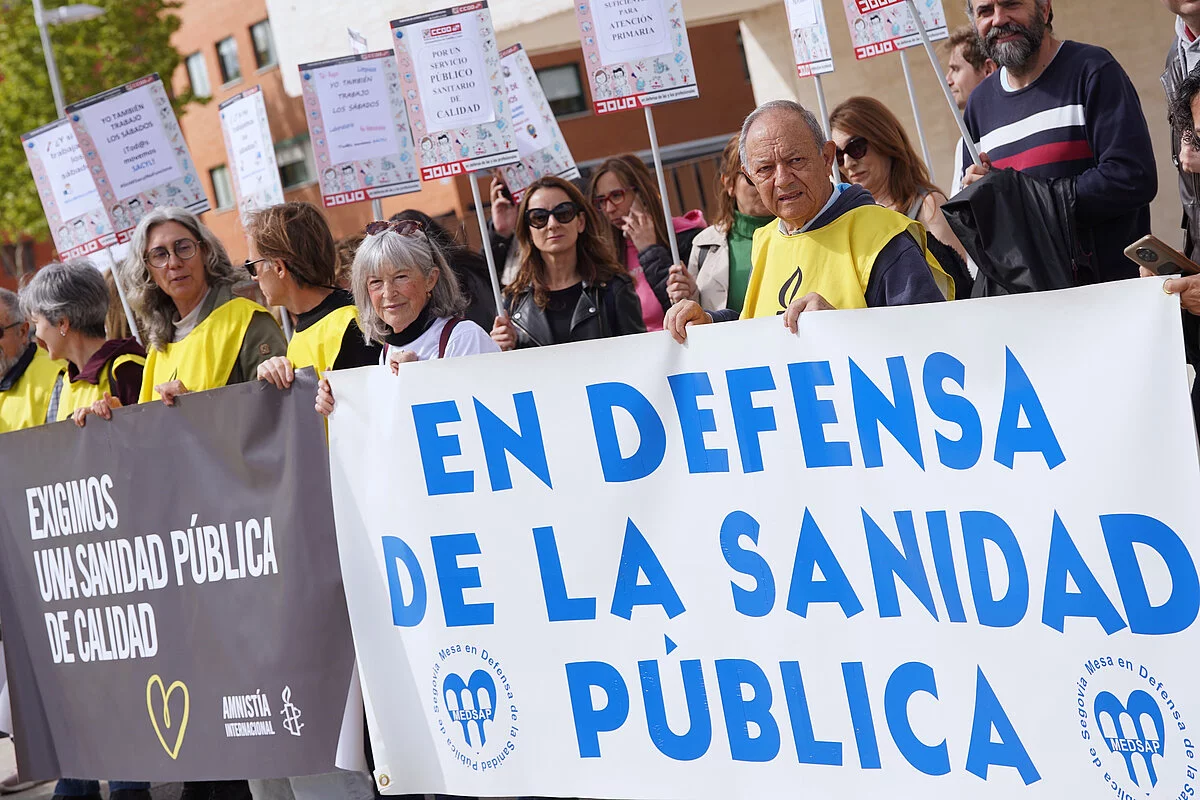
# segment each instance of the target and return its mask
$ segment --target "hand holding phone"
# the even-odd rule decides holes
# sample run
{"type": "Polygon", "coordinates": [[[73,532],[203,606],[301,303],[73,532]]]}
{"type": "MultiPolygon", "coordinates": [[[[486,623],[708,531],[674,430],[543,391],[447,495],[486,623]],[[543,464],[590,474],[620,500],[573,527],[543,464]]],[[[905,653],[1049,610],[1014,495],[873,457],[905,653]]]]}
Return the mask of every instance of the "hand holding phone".
{"type": "Polygon", "coordinates": [[[1187,258],[1184,254],[1172,248],[1153,235],[1147,235],[1132,244],[1124,250],[1125,255],[1140,266],[1158,275],[1195,274],[1200,273],[1200,265],[1187,258]]]}

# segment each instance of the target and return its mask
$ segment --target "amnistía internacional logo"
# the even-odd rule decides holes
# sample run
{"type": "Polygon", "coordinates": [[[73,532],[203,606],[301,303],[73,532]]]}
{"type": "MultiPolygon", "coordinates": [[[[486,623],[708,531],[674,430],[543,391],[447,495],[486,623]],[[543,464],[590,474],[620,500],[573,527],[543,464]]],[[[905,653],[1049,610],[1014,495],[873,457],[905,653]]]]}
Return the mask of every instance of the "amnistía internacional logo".
{"type": "Polygon", "coordinates": [[[518,707],[512,684],[497,654],[475,644],[456,643],[439,650],[433,664],[434,720],[446,746],[458,763],[472,770],[481,771],[499,768],[514,751],[519,730],[518,707]]]}
{"type": "Polygon", "coordinates": [[[1076,683],[1076,698],[1081,736],[1095,770],[1095,780],[1119,800],[1142,800],[1146,798],[1183,798],[1195,796],[1197,776],[1195,733],[1190,729],[1172,691],[1177,674],[1167,675],[1156,671],[1154,666],[1114,655],[1107,655],[1087,661],[1076,683]]]}

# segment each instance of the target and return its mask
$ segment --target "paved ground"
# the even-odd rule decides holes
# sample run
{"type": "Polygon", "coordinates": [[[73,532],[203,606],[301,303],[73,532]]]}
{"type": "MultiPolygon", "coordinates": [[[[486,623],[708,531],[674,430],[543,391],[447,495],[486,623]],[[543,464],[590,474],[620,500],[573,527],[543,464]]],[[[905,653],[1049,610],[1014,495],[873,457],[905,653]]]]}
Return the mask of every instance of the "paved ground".
{"type": "MultiPolygon", "coordinates": [[[[53,795],[54,781],[39,785],[22,793],[1,796],[7,800],[49,800],[53,795]]],[[[14,749],[11,739],[0,740],[0,778],[9,774],[16,768],[16,762],[14,749]]],[[[181,784],[163,784],[152,788],[152,795],[155,800],[178,800],[181,793],[181,784]]],[[[102,794],[107,795],[106,785],[102,784],[102,794]]]]}

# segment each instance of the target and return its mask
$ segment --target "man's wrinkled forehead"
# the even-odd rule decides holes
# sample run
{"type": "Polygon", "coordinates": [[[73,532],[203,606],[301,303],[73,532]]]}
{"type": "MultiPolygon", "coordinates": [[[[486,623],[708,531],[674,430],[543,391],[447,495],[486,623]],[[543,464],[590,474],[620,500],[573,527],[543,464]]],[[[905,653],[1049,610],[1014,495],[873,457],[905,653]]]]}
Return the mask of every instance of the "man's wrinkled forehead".
{"type": "Polygon", "coordinates": [[[806,154],[816,149],[816,145],[803,119],[796,115],[783,112],[772,112],[755,120],[747,135],[747,156],[750,161],[773,160],[776,156],[787,155],[806,154]]]}

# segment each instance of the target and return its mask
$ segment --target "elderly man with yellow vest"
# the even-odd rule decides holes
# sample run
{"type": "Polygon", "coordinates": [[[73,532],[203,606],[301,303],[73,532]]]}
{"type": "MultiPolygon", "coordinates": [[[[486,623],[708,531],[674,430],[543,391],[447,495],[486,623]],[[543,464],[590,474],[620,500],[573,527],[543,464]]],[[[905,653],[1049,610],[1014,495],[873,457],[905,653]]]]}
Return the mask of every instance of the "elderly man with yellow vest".
{"type": "Polygon", "coordinates": [[[66,263],[52,264],[41,269],[20,293],[22,309],[34,325],[37,342],[52,358],[67,361],[67,372],[58,382],[58,400],[54,421],[61,421],[73,417],[80,426],[94,404],[114,397],[122,404],[136,403],[139,397],[146,351],[132,338],[107,340],[105,325],[110,299],[105,278],[89,261],[79,260],[66,263]]]}
{"type": "Polygon", "coordinates": [[[296,368],[315,367],[319,378],[328,369],[343,369],[380,364],[381,346],[367,342],[358,324],[357,310],[350,292],[336,287],[337,250],[330,230],[320,211],[310,203],[288,202],[260,210],[251,216],[247,226],[249,257],[245,265],[269,304],[283,307],[293,320],[294,332],[285,356],[275,356],[259,366],[257,376],[283,390],[291,385],[296,368]]]}
{"type": "Polygon", "coordinates": [[[132,237],[129,255],[123,264],[121,277],[128,289],[128,299],[149,348],[139,401],[146,402],[161,398],[169,406],[182,393],[207,390],[256,379],[259,364],[285,352],[286,340],[267,308],[232,293],[237,276],[223,245],[194,215],[178,207],[157,208],[142,218],[132,237]]]}
{"type": "Polygon", "coordinates": [[[0,434],[47,423],[54,389],[59,375],[65,367],[64,362],[52,360],[47,353],[30,341],[30,325],[22,311],[18,296],[10,290],[0,288],[0,434]]]}
{"type": "MultiPolygon", "coordinates": [[[[940,301],[952,296],[954,286],[926,247],[926,234],[920,223],[876,204],[867,190],[846,184],[833,185],[829,178],[836,154],[835,143],[827,141],[815,116],[796,102],[772,100],[756,109],[744,120],[739,145],[743,170],[777,220],[755,231],[752,249],[752,271],[741,318],[783,315],[785,325],[795,333],[799,316],[803,311],[888,306],[940,301]]],[[[728,310],[705,311],[695,301],[685,300],[669,310],[665,326],[679,342],[684,342],[688,325],[734,320],[738,314],[728,310]]]]}

